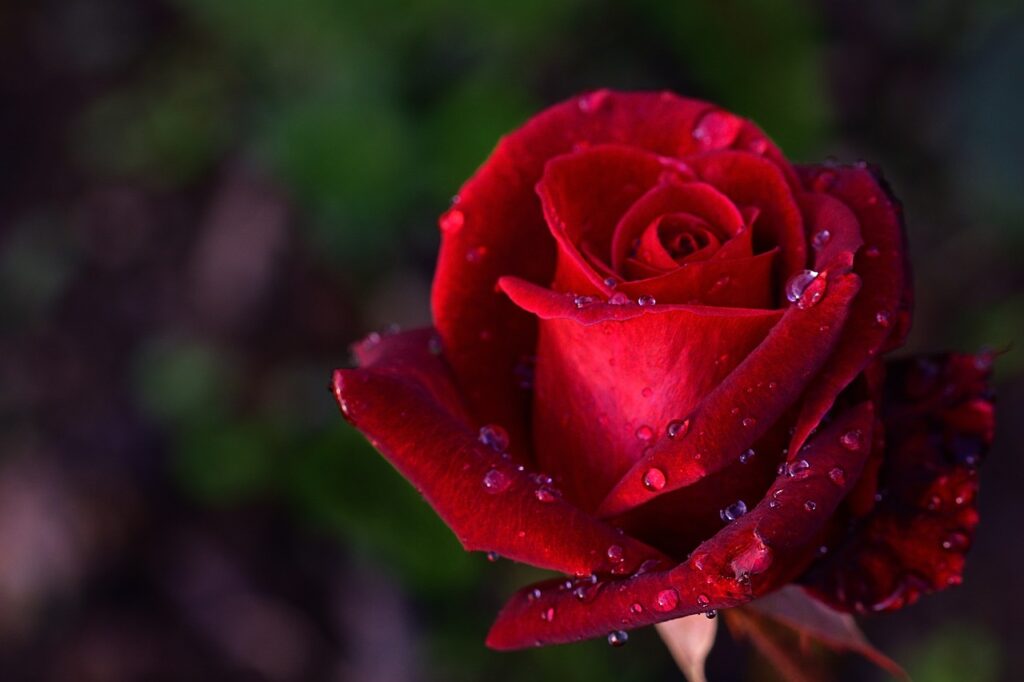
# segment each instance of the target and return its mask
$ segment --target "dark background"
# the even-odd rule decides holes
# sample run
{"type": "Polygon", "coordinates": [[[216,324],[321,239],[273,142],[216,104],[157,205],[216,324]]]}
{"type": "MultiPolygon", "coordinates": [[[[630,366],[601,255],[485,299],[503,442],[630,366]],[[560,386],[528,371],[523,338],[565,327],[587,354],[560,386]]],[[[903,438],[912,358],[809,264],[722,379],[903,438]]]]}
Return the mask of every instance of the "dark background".
{"type": "MultiPolygon", "coordinates": [[[[623,650],[598,642],[503,655],[482,647],[488,624],[504,598],[536,573],[465,552],[416,495],[342,420],[325,388],[331,368],[348,362],[348,343],[374,329],[425,324],[437,238],[436,217],[501,135],[544,106],[588,88],[664,89],[707,98],[755,119],[797,161],[869,159],[880,164],[905,204],[916,271],[917,315],[908,350],[1009,348],[997,361],[1000,424],[995,448],[982,472],[982,521],[963,586],[865,624],[870,636],[923,682],[1019,680],[1024,663],[1021,422],[1024,321],[1024,13],[1019,2],[960,0],[913,1],[641,0],[636,2],[413,0],[41,0],[0,6],[0,680],[48,680],[670,680],[679,678],[652,630],[637,632],[623,650]]],[[[724,635],[711,660],[711,679],[769,679],[761,666],[724,635]]],[[[845,677],[873,680],[873,670],[846,657],[845,677]]]]}

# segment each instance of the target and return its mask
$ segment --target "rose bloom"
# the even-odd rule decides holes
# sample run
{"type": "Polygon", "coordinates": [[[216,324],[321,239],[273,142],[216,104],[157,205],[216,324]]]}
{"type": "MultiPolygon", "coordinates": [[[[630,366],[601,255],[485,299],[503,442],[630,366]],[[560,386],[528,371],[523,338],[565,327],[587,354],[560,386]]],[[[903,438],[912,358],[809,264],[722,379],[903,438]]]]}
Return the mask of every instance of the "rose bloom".
{"type": "Polygon", "coordinates": [[[794,166],[754,124],[710,104],[665,93],[621,93],[602,90],[553,106],[505,137],[440,218],[442,242],[432,293],[434,328],[369,338],[354,347],[359,368],[337,370],[332,384],[343,413],[421,493],[469,550],[487,551],[567,576],[521,589],[500,612],[486,642],[505,650],[607,636],[616,644],[632,628],[743,605],[787,586],[829,614],[888,611],[959,582],[976,522],[976,468],[993,435],[993,410],[988,388],[991,357],[947,354],[889,360],[882,357],[902,345],[911,321],[911,280],[900,206],[877,171],[864,163],[794,166]]]}

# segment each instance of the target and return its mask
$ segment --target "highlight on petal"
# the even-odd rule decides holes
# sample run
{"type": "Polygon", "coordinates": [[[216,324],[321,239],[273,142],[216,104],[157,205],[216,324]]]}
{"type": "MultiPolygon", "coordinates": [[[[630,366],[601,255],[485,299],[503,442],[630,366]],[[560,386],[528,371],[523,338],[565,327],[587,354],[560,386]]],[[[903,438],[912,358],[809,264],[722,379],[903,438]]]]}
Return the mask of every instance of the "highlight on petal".
{"type": "Polygon", "coordinates": [[[487,645],[496,649],[511,649],[575,641],[703,612],[737,606],[784,584],[807,564],[812,556],[804,550],[816,538],[859,476],[867,451],[851,452],[840,443],[840,435],[853,428],[870,430],[873,416],[870,402],[846,411],[807,445],[806,455],[809,466],[797,473],[781,472],[771,494],[695,549],[688,559],[671,570],[643,569],[627,577],[600,576],[577,591],[578,584],[550,581],[525,588],[512,597],[499,614],[488,636],[487,645]],[[850,476],[839,481],[828,473],[840,465],[850,476]]]}
{"type": "Polygon", "coordinates": [[[575,575],[635,569],[646,561],[663,561],[661,554],[574,507],[561,497],[548,478],[528,470],[505,452],[505,443],[488,436],[460,410],[454,385],[443,359],[433,351],[433,330],[419,330],[381,338],[369,363],[363,368],[335,370],[333,389],[343,414],[422,494],[468,550],[493,551],[514,560],[575,575]]]}
{"type": "Polygon", "coordinates": [[[772,426],[803,392],[830,355],[842,334],[850,302],[859,290],[859,278],[846,273],[829,281],[823,298],[810,307],[791,306],[764,340],[689,414],[679,416],[689,420],[688,434],[684,438],[666,439],[659,442],[627,472],[601,504],[598,513],[605,517],[617,515],[668,492],[688,486],[733,462],[772,426]],[[664,472],[665,484],[654,489],[644,483],[645,476],[652,468],[664,472]]]}
{"type": "Polygon", "coordinates": [[[978,517],[976,503],[977,469],[992,440],[994,421],[988,384],[991,357],[952,354],[899,361],[890,367],[884,419],[888,451],[878,478],[879,503],[842,536],[845,540],[800,579],[814,596],[837,609],[862,613],[892,610],[914,603],[921,595],[959,584],[978,517]]]}

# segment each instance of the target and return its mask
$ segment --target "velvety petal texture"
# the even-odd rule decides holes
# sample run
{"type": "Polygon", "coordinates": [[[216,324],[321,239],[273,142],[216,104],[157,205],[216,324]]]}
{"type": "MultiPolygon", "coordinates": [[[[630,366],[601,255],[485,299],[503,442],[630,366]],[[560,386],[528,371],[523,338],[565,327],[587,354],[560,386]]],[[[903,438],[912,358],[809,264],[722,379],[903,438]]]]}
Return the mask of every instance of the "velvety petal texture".
{"type": "MultiPolygon", "coordinates": [[[[977,467],[992,437],[994,418],[988,386],[991,356],[941,355],[890,363],[882,356],[902,345],[909,328],[913,297],[902,211],[877,170],[865,164],[792,166],[755,125],[714,105],[665,93],[620,93],[601,89],[553,106],[505,137],[441,217],[441,248],[431,296],[435,329],[369,337],[355,348],[359,368],[337,370],[332,387],[344,414],[423,495],[468,549],[489,551],[565,575],[520,589],[504,606],[486,641],[500,650],[568,642],[717,610],[743,607],[729,620],[754,640],[776,647],[769,625],[805,632],[899,670],[864,642],[847,614],[891,610],[960,581],[976,518],[977,467]],[[758,601],[795,582],[805,586],[782,606],[758,601]]],[[[685,665],[697,671],[711,639],[696,647],[676,647],[685,665]]],[[[795,676],[805,673],[794,658],[780,655],[777,662],[795,676]]]]}

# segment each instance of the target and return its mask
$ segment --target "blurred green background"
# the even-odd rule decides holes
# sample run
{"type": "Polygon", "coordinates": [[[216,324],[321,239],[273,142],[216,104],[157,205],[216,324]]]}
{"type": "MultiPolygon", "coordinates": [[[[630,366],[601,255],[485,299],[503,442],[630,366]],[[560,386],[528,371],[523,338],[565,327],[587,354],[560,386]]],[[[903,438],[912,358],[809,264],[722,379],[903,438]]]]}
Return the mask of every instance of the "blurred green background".
{"type": "MultiPolygon", "coordinates": [[[[43,0],[0,5],[0,631],[0,676],[5,680],[671,680],[679,677],[653,632],[637,632],[623,650],[598,642],[503,655],[482,647],[489,622],[505,597],[534,575],[527,569],[465,553],[417,495],[342,420],[325,388],[331,368],[348,363],[348,343],[375,329],[428,323],[429,284],[438,242],[435,217],[502,135],[545,106],[590,88],[665,89],[709,99],[754,119],[797,161],[867,159],[879,163],[906,207],[919,294],[910,350],[1006,348],[997,365],[1001,420],[996,447],[982,473],[982,522],[963,586],[865,625],[871,637],[923,682],[1018,680],[1024,667],[1024,624],[1021,463],[1024,352],[1012,345],[1024,338],[1024,77],[1024,6],[1010,1],[694,0],[470,2],[463,0],[43,0]]],[[[723,636],[710,661],[711,679],[773,679],[745,648],[723,636]]],[[[845,657],[837,674],[848,680],[881,679],[869,666],[845,657]]]]}

